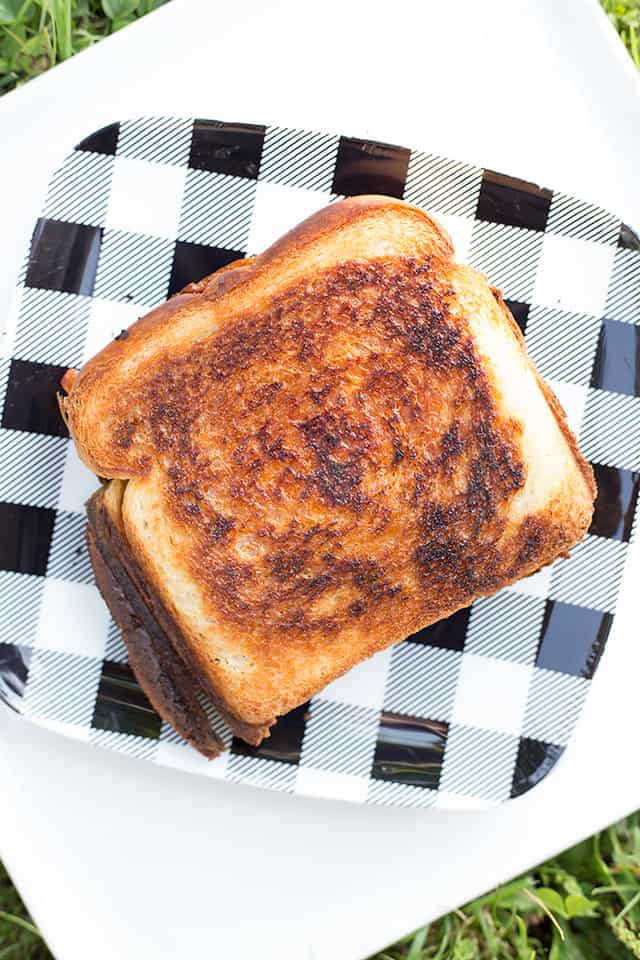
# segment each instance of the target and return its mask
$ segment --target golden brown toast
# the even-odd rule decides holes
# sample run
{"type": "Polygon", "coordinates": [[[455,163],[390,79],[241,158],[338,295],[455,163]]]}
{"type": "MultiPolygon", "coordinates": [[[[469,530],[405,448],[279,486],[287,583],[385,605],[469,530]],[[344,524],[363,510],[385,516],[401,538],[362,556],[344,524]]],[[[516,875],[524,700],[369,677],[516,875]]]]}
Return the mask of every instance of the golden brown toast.
{"type": "Polygon", "coordinates": [[[592,471],[580,453],[558,402],[527,356],[522,336],[496,289],[479,272],[456,262],[447,232],[421,210],[386,197],[358,197],[337,202],[308,219],[256,259],[237,263],[186,289],[130,327],[126,338],[113,341],[83,368],[62,407],[82,460],[99,476],[127,481],[119,501],[119,529],[146,586],[173,628],[172,645],[235,723],[265,731],[275,718],[300,704],[362,659],[554,560],[582,538],[589,525],[595,493],[592,471]]]}

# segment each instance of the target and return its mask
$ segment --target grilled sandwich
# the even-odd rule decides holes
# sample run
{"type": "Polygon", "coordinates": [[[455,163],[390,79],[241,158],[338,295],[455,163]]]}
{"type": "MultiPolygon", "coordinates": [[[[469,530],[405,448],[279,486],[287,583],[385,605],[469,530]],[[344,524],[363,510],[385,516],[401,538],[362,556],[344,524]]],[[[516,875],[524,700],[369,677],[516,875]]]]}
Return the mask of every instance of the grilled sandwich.
{"type": "Polygon", "coordinates": [[[237,735],[257,745],[278,717],[318,693],[327,683],[374,653],[563,556],[588,530],[596,491],[591,468],[582,456],[559,403],[527,355],[522,336],[498,291],[476,270],[456,262],[448,233],[424,211],[394,199],[372,196],[340,200],[309,218],[260,255],[231,265],[192,285],[132,325],[83,367],[60,406],[82,460],[104,483],[88,505],[90,547],[98,585],[123,633],[137,677],[157,710],[208,757],[221,748],[200,701],[210,699],[237,735]]]}

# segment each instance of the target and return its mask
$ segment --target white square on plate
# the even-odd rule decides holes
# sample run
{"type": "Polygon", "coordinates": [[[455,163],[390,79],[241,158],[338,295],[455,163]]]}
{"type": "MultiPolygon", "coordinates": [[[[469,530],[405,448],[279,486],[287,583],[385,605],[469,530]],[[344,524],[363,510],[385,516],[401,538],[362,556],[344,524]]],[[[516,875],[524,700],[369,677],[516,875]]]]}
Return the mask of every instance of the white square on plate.
{"type": "Polygon", "coordinates": [[[552,566],[547,566],[537,572],[518,581],[510,586],[510,591],[516,592],[527,596],[544,598],[548,597],[550,586],[552,571],[552,566]]]}
{"type": "Polygon", "coordinates": [[[77,721],[71,722],[61,720],[38,717],[38,721],[39,725],[60,735],[82,742],[89,742],[90,732],[90,725],[84,726],[78,725],[77,721]]]}
{"type": "Polygon", "coordinates": [[[119,302],[94,298],[91,304],[87,334],[82,362],[85,363],[112,340],[135,321],[149,312],[149,307],[133,302],[119,302]]]}
{"type": "Polygon", "coordinates": [[[331,199],[328,193],[260,181],[256,188],[255,201],[248,243],[249,255],[261,253],[285,233],[313,213],[327,205],[331,199]]]}
{"type": "Polygon", "coordinates": [[[63,511],[84,514],[86,501],[96,490],[99,486],[99,482],[94,474],[83,464],[78,455],[74,444],[70,442],[67,445],[62,485],[58,507],[63,511]]]}
{"type": "Polygon", "coordinates": [[[334,680],[321,691],[319,695],[323,700],[331,700],[344,703],[348,703],[376,709],[382,709],[384,701],[384,694],[391,656],[391,648],[379,652],[372,657],[353,667],[347,674],[334,680]]]}
{"type": "Polygon", "coordinates": [[[158,763],[172,768],[215,778],[223,778],[225,774],[229,753],[225,751],[212,761],[206,758],[187,744],[183,743],[165,742],[161,739],[159,743],[157,753],[155,758],[158,763]]]}
{"type": "Polygon", "coordinates": [[[299,767],[295,790],[295,794],[357,802],[366,802],[369,781],[368,777],[362,777],[316,769],[312,767],[299,767]]]}
{"type": "Polygon", "coordinates": [[[464,653],[460,669],[453,713],[454,724],[481,728],[512,735],[519,735],[526,706],[532,668],[522,664],[495,660],[489,657],[464,653]]]}
{"type": "Polygon", "coordinates": [[[449,234],[454,246],[455,261],[459,262],[464,262],[468,259],[474,222],[472,218],[451,214],[445,214],[434,212],[433,216],[445,229],[449,234]]]}
{"type": "Polygon", "coordinates": [[[495,801],[488,799],[482,800],[475,796],[471,797],[443,790],[439,790],[435,801],[433,805],[435,809],[441,809],[453,811],[474,811],[491,808],[495,805],[495,801]]]}
{"type": "Polygon", "coordinates": [[[545,234],[534,289],[533,299],[536,304],[599,316],[603,313],[606,302],[609,279],[616,247],[555,234],[545,234]]]}
{"type": "Polygon", "coordinates": [[[118,157],[115,163],[106,221],[106,227],[135,233],[175,239],[178,225],[185,175],[185,168],[161,164],[153,164],[127,157],[118,157]]]}
{"type": "Polygon", "coordinates": [[[110,619],[109,612],[96,587],[91,585],[48,577],[45,582],[34,644],[38,648],[98,658],[103,658],[110,619]]]}
{"type": "Polygon", "coordinates": [[[581,429],[588,392],[588,387],[558,380],[550,379],[548,383],[560,402],[566,415],[570,429],[578,436],[581,429]]]}

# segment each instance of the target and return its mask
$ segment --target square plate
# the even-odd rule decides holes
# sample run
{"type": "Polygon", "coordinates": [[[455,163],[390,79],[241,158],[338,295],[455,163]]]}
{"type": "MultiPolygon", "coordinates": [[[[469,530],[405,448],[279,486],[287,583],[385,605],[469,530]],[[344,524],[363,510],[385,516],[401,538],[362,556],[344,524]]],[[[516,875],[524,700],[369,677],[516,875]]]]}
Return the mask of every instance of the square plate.
{"type": "Polygon", "coordinates": [[[0,553],[0,697],[33,722],[155,762],[221,778],[323,797],[415,806],[476,807],[494,804],[526,792],[551,770],[570,740],[610,629],[634,520],[640,477],[640,240],[614,216],[569,196],[487,170],[402,147],[332,134],[198,119],[145,118],[113,124],[83,140],[55,173],[20,277],[12,322],[13,347],[0,388],[0,517],[4,530],[0,553]],[[377,655],[280,720],[269,739],[257,749],[224,735],[231,749],[211,764],[202,759],[157,717],[133,678],[121,640],[93,584],[84,538],[84,502],[94,481],[80,465],[57,412],[55,393],[65,368],[79,365],[131,322],[179,288],[234,259],[258,252],[301,219],[341,196],[375,191],[405,198],[434,214],[452,234],[458,258],[475,265],[502,289],[541,373],[551,381],[596,472],[600,492],[590,533],[570,557],[377,655]]]}

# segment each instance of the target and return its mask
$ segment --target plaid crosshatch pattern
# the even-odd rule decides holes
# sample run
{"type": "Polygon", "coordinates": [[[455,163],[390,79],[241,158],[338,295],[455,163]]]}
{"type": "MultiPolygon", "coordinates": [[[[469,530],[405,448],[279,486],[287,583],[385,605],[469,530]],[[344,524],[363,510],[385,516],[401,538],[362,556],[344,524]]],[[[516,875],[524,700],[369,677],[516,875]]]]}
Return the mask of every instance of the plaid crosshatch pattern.
{"type": "Polygon", "coordinates": [[[152,761],[214,777],[311,795],[378,803],[459,808],[496,803],[524,793],[546,775],[567,747],[611,628],[640,488],[640,240],[614,216],[566,195],[441,157],[350,137],[275,127],[167,118],[144,118],[117,123],[84,139],[54,174],[18,285],[0,362],[0,699],[38,724],[152,761]],[[121,637],[93,583],[84,536],[84,502],[96,483],[75,456],[57,409],[55,393],[65,368],[83,363],[123,328],[189,282],[239,258],[259,252],[301,219],[340,197],[369,192],[402,197],[434,214],[451,233],[458,257],[481,269],[503,292],[541,373],[552,383],[595,470],[599,493],[591,530],[570,557],[373,657],[279,721],[268,741],[251,748],[218,725],[229,751],[210,764],[188,747],[155,713],[131,672],[121,637]]]}

